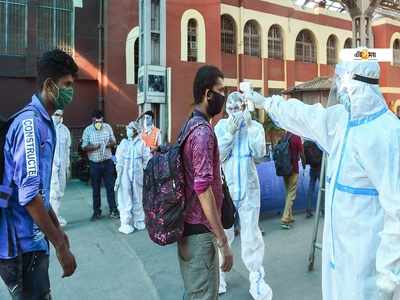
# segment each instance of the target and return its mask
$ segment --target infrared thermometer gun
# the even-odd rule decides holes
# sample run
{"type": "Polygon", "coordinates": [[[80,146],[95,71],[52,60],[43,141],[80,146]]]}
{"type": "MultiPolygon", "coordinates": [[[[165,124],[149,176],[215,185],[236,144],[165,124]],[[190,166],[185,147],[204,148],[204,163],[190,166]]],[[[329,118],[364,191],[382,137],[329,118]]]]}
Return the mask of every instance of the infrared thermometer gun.
{"type": "MultiPolygon", "coordinates": [[[[252,87],[250,82],[240,82],[239,90],[243,93],[251,92],[252,91],[252,87]]],[[[246,98],[246,102],[248,111],[253,112],[255,111],[255,106],[253,102],[247,99],[246,98]]]]}

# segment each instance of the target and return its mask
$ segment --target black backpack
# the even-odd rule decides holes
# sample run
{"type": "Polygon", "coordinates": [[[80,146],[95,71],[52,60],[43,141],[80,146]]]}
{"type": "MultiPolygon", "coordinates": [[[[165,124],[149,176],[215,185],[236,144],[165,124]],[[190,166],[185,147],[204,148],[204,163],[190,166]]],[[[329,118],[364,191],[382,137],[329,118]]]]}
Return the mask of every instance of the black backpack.
{"type": "Polygon", "coordinates": [[[8,254],[10,257],[14,254],[16,250],[13,245],[13,241],[15,238],[13,225],[7,220],[1,219],[12,213],[8,209],[9,200],[12,194],[13,190],[11,186],[4,184],[5,163],[4,150],[7,134],[11,124],[16,117],[22,113],[28,111],[33,111],[36,116],[36,111],[31,106],[27,106],[18,112],[8,119],[3,116],[0,116],[0,230],[1,234],[8,234],[8,239],[6,243],[1,246],[5,247],[8,251],[8,254]]]}
{"type": "Polygon", "coordinates": [[[145,216],[145,221],[150,239],[157,244],[162,246],[174,243],[178,241],[182,238],[184,230],[184,214],[187,202],[185,191],[185,178],[183,162],[182,150],[184,143],[191,132],[196,128],[205,123],[202,119],[197,122],[191,127],[187,129],[188,120],[182,130],[176,144],[160,148],[149,161],[144,171],[143,186],[143,205],[145,216]]]}
{"type": "Polygon", "coordinates": [[[306,164],[310,165],[313,168],[317,168],[321,166],[323,153],[314,142],[310,141],[305,141],[304,144],[304,151],[306,160],[306,164]]]}
{"type": "Polygon", "coordinates": [[[8,208],[8,201],[11,196],[12,190],[11,188],[3,184],[5,168],[5,163],[4,150],[6,139],[7,134],[10,127],[14,119],[21,114],[28,111],[32,111],[36,116],[37,114],[36,110],[32,106],[28,105],[13,115],[9,118],[5,118],[4,116],[0,116],[0,208],[8,208]]]}
{"type": "Polygon", "coordinates": [[[284,138],[282,138],[274,148],[273,151],[273,158],[275,163],[276,175],[279,176],[289,176],[292,174],[293,170],[291,155],[290,148],[290,142],[291,134],[286,134],[284,138]]]}
{"type": "Polygon", "coordinates": [[[7,134],[13,118],[11,119],[7,119],[1,116],[0,117],[0,209],[9,207],[8,206],[8,201],[11,196],[11,194],[12,190],[8,187],[3,185],[5,166],[4,148],[6,140],[6,136],[7,134]]]}

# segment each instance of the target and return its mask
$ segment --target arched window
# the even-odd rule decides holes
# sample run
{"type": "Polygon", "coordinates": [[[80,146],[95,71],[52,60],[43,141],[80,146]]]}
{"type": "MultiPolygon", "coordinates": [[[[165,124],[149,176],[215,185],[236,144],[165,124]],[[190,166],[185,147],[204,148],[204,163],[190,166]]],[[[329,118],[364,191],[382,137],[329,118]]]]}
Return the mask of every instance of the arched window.
{"type": "Polygon", "coordinates": [[[140,44],[139,39],[140,31],[138,25],[129,32],[127,37],[126,44],[125,58],[126,60],[126,84],[138,84],[138,75],[140,55],[140,44]]]}
{"type": "Polygon", "coordinates": [[[38,4],[37,17],[37,46],[40,52],[42,52],[56,48],[60,49],[70,54],[73,54],[73,0],[40,0],[38,4]]]}
{"type": "Polygon", "coordinates": [[[137,38],[134,44],[134,72],[135,70],[134,77],[134,84],[136,84],[138,83],[138,79],[139,63],[139,48],[140,50],[139,43],[139,38],[137,38]]]}
{"type": "Polygon", "coordinates": [[[400,65],[400,39],[395,39],[393,45],[393,55],[394,55],[393,59],[393,63],[396,65],[400,65]]]}
{"type": "Polygon", "coordinates": [[[328,38],[327,45],[327,64],[332,65],[338,64],[337,63],[337,38],[333,35],[332,35],[328,38]]]}
{"type": "Polygon", "coordinates": [[[254,21],[251,21],[247,22],[244,28],[244,54],[247,55],[251,56],[260,57],[261,52],[260,49],[261,44],[260,43],[260,36],[258,24],[254,21]]]}
{"type": "Polygon", "coordinates": [[[0,55],[20,56],[24,56],[26,53],[26,41],[27,32],[26,28],[27,12],[27,0],[0,0],[0,55]]]}
{"type": "Polygon", "coordinates": [[[268,36],[268,56],[269,58],[282,59],[283,57],[283,41],[281,29],[279,25],[274,25],[269,29],[268,36]]]}
{"type": "Polygon", "coordinates": [[[188,23],[187,32],[187,37],[188,61],[196,62],[197,60],[197,49],[198,51],[197,42],[197,21],[194,19],[190,19],[188,23]]]}
{"type": "Polygon", "coordinates": [[[351,49],[352,47],[352,39],[350,38],[348,38],[345,40],[344,49],[351,49]]]}
{"type": "Polygon", "coordinates": [[[230,54],[236,54],[236,33],[234,20],[229,16],[224,14],[221,18],[221,49],[223,53],[230,54]]]}
{"type": "Polygon", "coordinates": [[[307,63],[316,63],[316,50],[314,38],[312,34],[309,30],[302,30],[298,35],[296,39],[296,61],[299,61],[307,63]]]}

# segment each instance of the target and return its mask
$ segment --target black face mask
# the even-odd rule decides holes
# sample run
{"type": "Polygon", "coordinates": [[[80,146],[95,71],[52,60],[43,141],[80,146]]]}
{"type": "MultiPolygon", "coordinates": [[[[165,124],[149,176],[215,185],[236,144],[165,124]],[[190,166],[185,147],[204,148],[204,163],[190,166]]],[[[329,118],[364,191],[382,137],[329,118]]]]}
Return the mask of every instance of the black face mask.
{"type": "Polygon", "coordinates": [[[221,112],[226,100],[226,96],[213,91],[208,92],[212,94],[211,99],[208,100],[207,114],[212,117],[213,117],[221,112]]]}

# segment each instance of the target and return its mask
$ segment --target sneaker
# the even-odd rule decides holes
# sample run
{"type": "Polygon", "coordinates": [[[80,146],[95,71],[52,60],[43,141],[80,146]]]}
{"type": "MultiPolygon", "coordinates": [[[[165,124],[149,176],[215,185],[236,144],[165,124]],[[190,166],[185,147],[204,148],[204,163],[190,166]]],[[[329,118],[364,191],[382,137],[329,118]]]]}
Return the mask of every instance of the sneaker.
{"type": "Polygon", "coordinates": [[[114,212],[113,210],[110,214],[110,218],[113,219],[119,219],[120,217],[119,213],[116,209],[114,212]]]}
{"type": "Polygon", "coordinates": [[[220,278],[219,291],[219,295],[222,295],[227,293],[227,284],[225,280],[225,273],[220,273],[220,278]]]}
{"type": "Polygon", "coordinates": [[[292,226],[290,224],[286,223],[281,223],[281,228],[283,229],[290,230],[292,226]]]}
{"type": "Polygon", "coordinates": [[[101,219],[102,218],[101,213],[94,213],[91,218],[90,221],[93,222],[101,219]]]}
{"type": "Polygon", "coordinates": [[[219,295],[222,295],[227,293],[227,289],[225,284],[225,287],[224,285],[220,285],[219,288],[219,295]]]}
{"type": "Polygon", "coordinates": [[[306,218],[308,219],[312,217],[313,217],[313,213],[311,211],[307,211],[306,214],[306,218]]]}
{"type": "Polygon", "coordinates": [[[135,229],[130,225],[125,224],[120,226],[119,231],[120,233],[127,234],[127,235],[133,233],[135,229]]]}
{"type": "Polygon", "coordinates": [[[273,294],[272,290],[268,284],[267,284],[263,278],[251,283],[250,290],[249,289],[250,294],[254,300],[272,300],[273,296],[273,294]]]}
{"type": "Polygon", "coordinates": [[[145,230],[146,228],[145,223],[143,222],[135,222],[134,225],[135,229],[139,230],[140,231],[145,230]]]}

